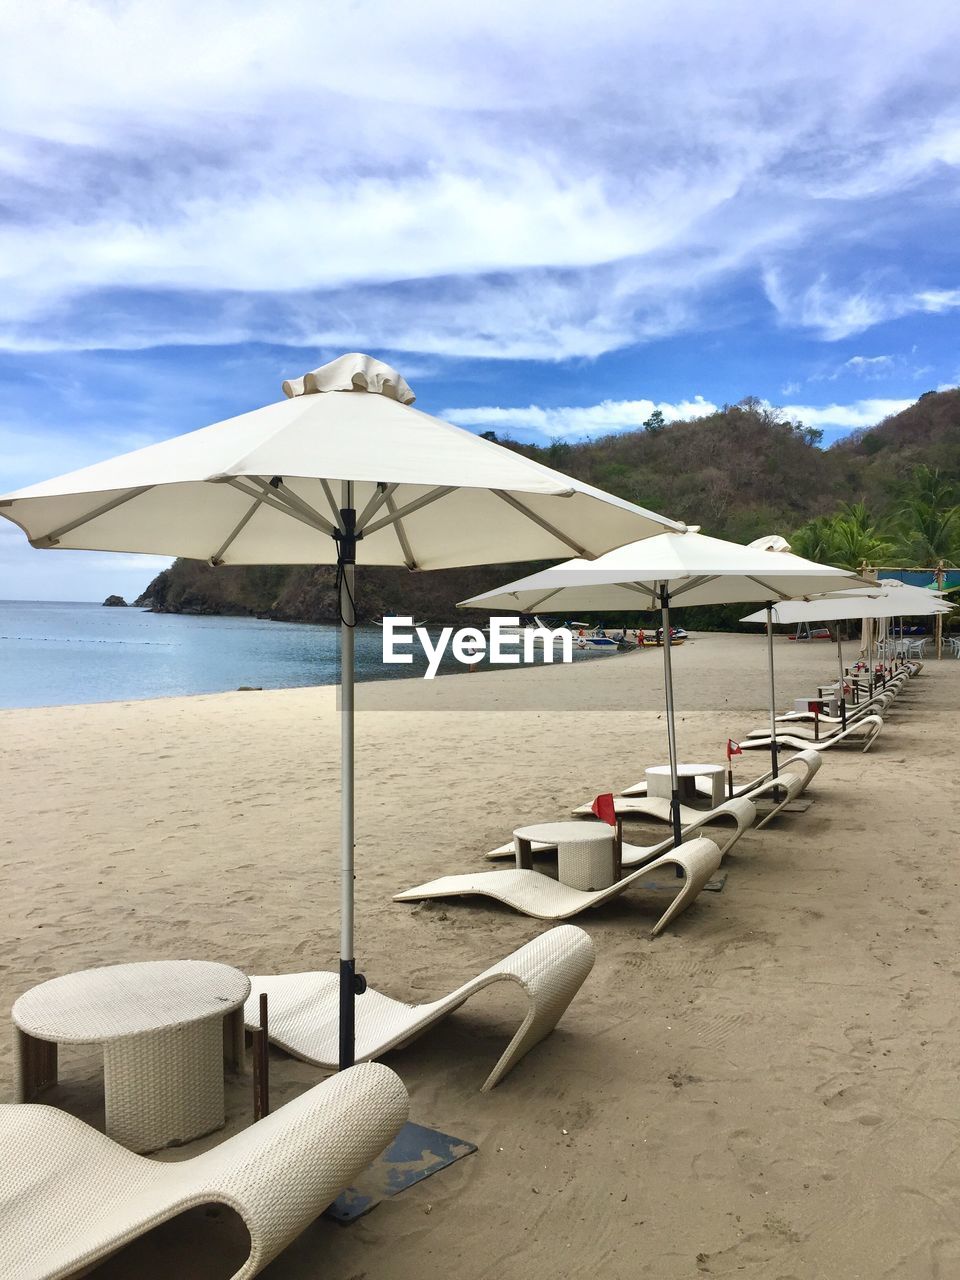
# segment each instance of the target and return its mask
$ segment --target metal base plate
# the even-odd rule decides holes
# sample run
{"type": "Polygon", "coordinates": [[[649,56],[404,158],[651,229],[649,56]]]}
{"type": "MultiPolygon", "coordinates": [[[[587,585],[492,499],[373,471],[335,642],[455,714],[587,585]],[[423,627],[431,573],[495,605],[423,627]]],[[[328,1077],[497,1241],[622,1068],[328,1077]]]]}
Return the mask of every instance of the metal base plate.
{"type": "Polygon", "coordinates": [[[345,1225],[352,1223],[375,1207],[380,1202],[429,1177],[478,1149],[475,1144],[409,1121],[390,1145],[358,1179],[356,1185],[345,1190],[323,1215],[345,1225]]]}
{"type": "MultiPolygon", "coordinates": [[[[812,797],[799,797],[784,806],[781,812],[786,813],[802,813],[807,811],[813,803],[812,797]]],[[[757,810],[758,817],[762,817],[771,812],[775,805],[773,801],[759,801],[754,803],[757,810]]]]}
{"type": "MultiPolygon", "coordinates": [[[[638,886],[638,891],[667,892],[676,894],[679,877],[670,881],[642,881],[638,886]]],[[[703,890],[720,893],[723,889],[727,878],[727,871],[720,871],[715,878],[709,881],[703,886],[703,890]]]]}

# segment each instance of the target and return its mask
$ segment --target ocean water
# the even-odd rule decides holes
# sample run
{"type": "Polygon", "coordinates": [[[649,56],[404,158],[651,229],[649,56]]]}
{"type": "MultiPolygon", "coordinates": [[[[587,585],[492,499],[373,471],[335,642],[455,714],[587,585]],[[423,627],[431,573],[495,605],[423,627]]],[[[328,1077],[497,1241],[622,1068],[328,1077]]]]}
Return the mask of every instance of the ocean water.
{"type": "MultiPolygon", "coordinates": [[[[0,708],[75,704],[230,691],[244,685],[274,688],[336,684],[339,680],[337,626],[273,622],[246,618],[154,614],[132,607],[111,609],[95,603],[28,602],[0,601],[0,708]]],[[[419,656],[412,665],[385,665],[382,661],[382,634],[379,627],[356,628],[357,675],[360,680],[422,676],[427,662],[419,656]]],[[[442,675],[466,670],[448,655],[440,669],[442,675]]],[[[575,660],[605,660],[603,655],[575,653],[575,660]]]]}

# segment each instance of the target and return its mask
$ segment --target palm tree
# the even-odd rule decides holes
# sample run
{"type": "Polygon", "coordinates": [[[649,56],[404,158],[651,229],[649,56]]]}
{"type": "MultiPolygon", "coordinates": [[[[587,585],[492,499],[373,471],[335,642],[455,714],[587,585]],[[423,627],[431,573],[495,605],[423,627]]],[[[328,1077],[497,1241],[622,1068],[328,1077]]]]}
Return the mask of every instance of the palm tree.
{"type": "Polygon", "coordinates": [[[797,530],[791,539],[791,548],[795,553],[818,562],[857,571],[862,564],[889,563],[897,549],[884,530],[875,525],[863,502],[855,504],[844,504],[834,516],[818,517],[797,530]]]}
{"type": "Polygon", "coordinates": [[[907,499],[897,515],[897,521],[907,557],[916,564],[933,568],[940,562],[954,566],[960,558],[960,506],[955,501],[957,487],[937,470],[923,465],[914,470],[907,499]]]}

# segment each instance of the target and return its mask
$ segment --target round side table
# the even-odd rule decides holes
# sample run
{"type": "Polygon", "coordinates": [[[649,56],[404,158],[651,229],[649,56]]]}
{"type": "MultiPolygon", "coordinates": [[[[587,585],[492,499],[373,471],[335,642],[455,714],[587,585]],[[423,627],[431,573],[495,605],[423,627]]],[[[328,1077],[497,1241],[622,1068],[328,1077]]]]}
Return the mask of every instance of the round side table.
{"type": "Polygon", "coordinates": [[[250,992],[249,978],[227,965],[198,961],[159,961],[96,968],[52,979],[29,990],[13,1006],[12,1015],[16,1028],[16,1095],[19,1102],[30,1101],[45,1087],[57,1081],[57,1043],[102,1043],[104,1047],[104,1088],[107,1135],[126,1147],[140,1153],[186,1142],[224,1125],[224,1056],[236,1070],[242,1068],[244,1056],[243,1004],[250,992]]]}
{"type": "Polygon", "coordinates": [[[536,843],[556,847],[558,852],[558,880],[565,885],[584,891],[603,889],[613,884],[617,878],[614,829],[605,823],[569,821],[531,825],[515,829],[514,836],[518,867],[532,867],[531,844],[536,843]]]}

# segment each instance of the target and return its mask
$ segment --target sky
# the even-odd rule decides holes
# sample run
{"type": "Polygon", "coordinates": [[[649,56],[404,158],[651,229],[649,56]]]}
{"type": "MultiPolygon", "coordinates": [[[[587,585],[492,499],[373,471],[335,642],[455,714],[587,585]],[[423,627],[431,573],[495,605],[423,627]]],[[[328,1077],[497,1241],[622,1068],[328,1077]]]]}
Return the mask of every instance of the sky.
{"type": "MultiPolygon", "coordinates": [[[[292,0],[37,1],[0,6],[0,493],[281,398],[279,384],[345,351],[367,351],[397,366],[417,392],[417,406],[463,426],[545,443],[637,428],[657,406],[669,421],[754,395],[825,431],[825,443],[907,406],[923,392],[960,382],[960,78],[956,70],[960,7],[948,2],[713,0],[485,0],[481,3],[292,0]]],[[[14,526],[0,521],[0,598],[101,599],[111,591],[134,597],[165,562],[151,558],[32,551],[14,526]]]]}

